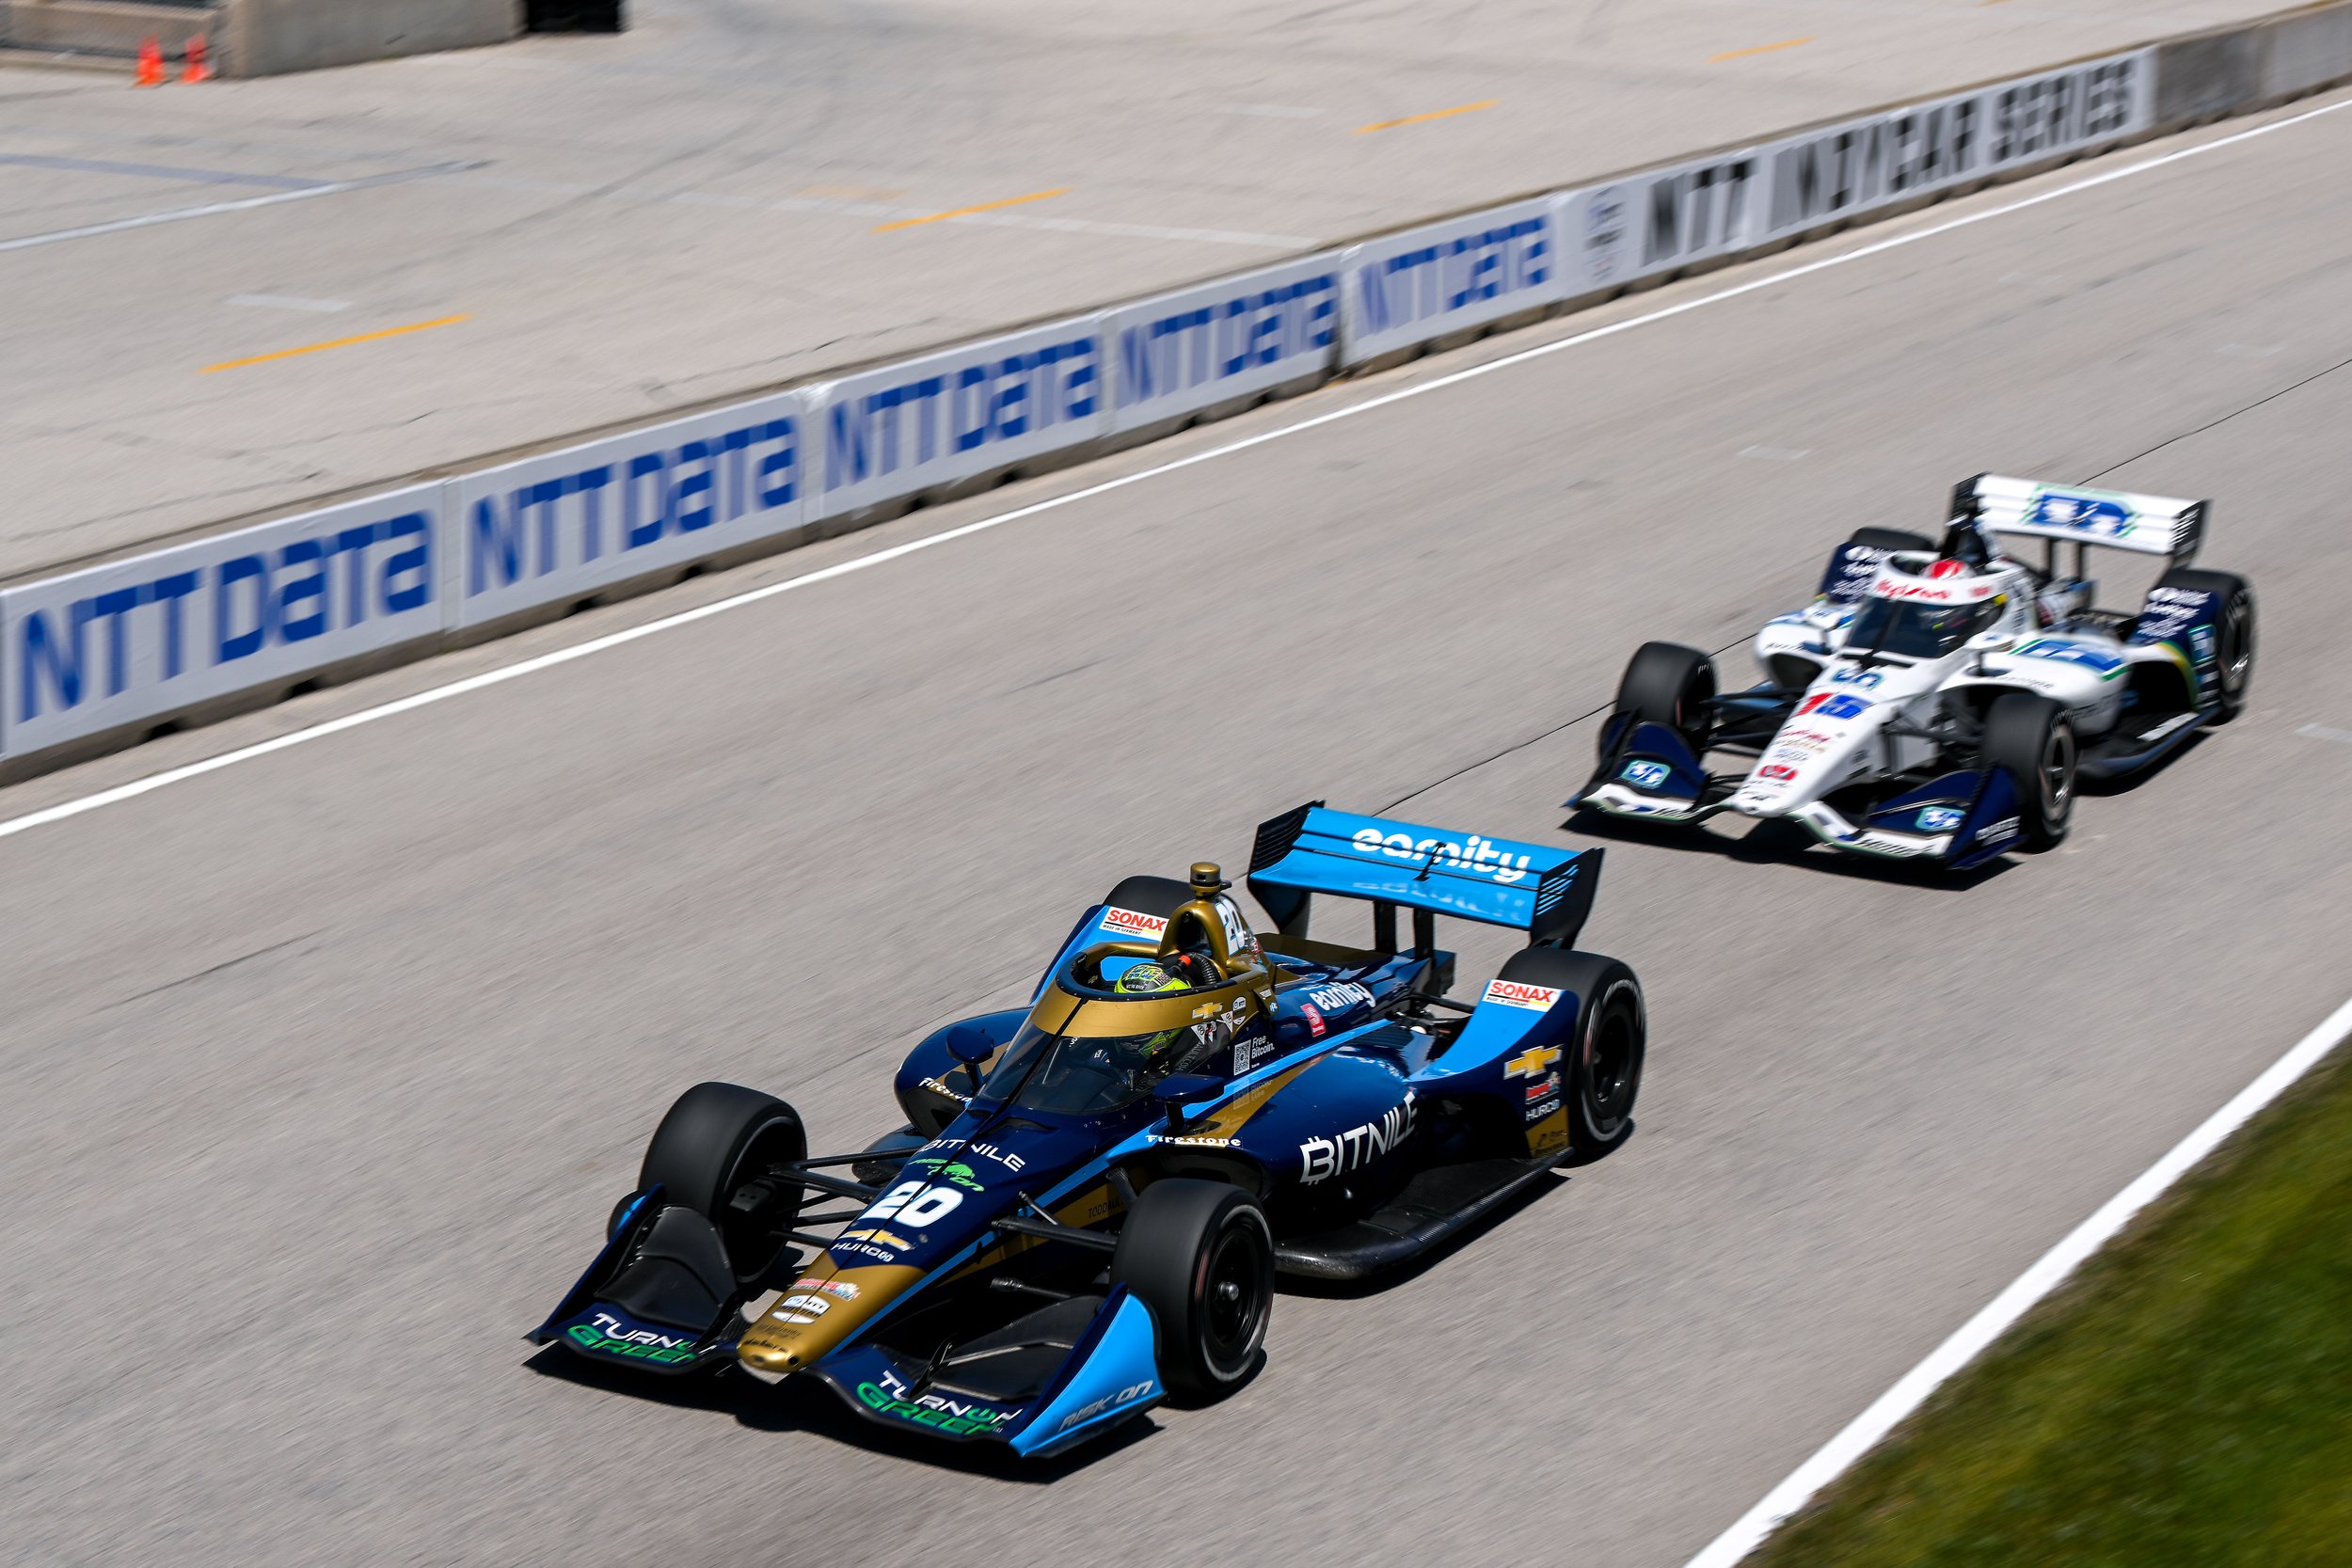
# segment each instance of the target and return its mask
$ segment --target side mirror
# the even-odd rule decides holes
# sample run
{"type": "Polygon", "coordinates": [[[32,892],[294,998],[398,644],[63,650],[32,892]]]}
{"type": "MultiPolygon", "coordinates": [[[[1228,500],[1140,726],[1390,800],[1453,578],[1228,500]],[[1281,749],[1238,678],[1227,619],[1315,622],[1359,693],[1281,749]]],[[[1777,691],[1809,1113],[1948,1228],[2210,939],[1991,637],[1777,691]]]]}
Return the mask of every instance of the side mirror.
{"type": "Polygon", "coordinates": [[[1184,1107],[1217,1098],[1222,1095],[1226,1086],[1223,1081],[1216,1078],[1191,1074],[1172,1074],[1153,1086],[1153,1098],[1165,1108],[1170,1127],[1181,1127],[1184,1123],[1184,1107]]]}
{"type": "Polygon", "coordinates": [[[980,1067],[996,1050],[998,1045],[978,1030],[960,1029],[950,1034],[946,1043],[951,1055],[964,1066],[971,1084],[976,1092],[981,1082],[980,1067]]]}
{"type": "Polygon", "coordinates": [[[1975,656],[1974,672],[1980,674],[1987,673],[1983,658],[1990,653],[2006,652],[2014,646],[2017,640],[2013,634],[1995,627],[1979,633],[1967,639],[1963,646],[1975,656]]]}

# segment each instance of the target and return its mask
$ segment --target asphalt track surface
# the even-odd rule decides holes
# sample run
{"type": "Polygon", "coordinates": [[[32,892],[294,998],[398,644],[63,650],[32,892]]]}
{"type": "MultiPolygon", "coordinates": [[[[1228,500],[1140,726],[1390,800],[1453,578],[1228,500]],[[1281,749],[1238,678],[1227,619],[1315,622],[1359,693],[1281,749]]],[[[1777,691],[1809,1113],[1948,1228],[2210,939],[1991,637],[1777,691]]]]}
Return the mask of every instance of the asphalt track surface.
{"type": "MultiPolygon", "coordinates": [[[[10,1442],[0,1486],[15,1561],[732,1563],[802,1552],[873,1561],[1682,1562],[2030,1262],[2337,1006],[2352,970],[2352,747],[2339,586],[2349,569],[2340,436],[2352,413],[2348,109],[1518,363],[515,679],[0,838],[8,1024],[0,1054],[10,1442]],[[1018,999],[1075,911],[1124,874],[1244,858],[1255,822],[1305,798],[1506,836],[1590,845],[1561,823],[1623,657],[1650,635],[1723,647],[1806,594],[1830,546],[1856,523],[1933,526],[1951,481],[1983,468],[2217,499],[2205,564],[2246,573],[2259,592],[2263,641],[2250,710],[2137,788],[2083,800],[2066,847],[1956,886],[1826,858],[1771,830],[1613,839],[1588,944],[1637,965],[1652,1000],[1651,1060],[1634,1139],[1422,1272],[1363,1295],[1282,1297],[1263,1376],[1216,1410],[1157,1414],[1122,1442],[1063,1465],[1009,1471],[872,1433],[818,1391],[621,1389],[536,1370],[519,1339],[582,1265],[668,1097],[706,1075],[773,1087],[843,1147],[893,1123],[886,1080],[906,1043],[942,1019],[1018,999]]],[[[1351,405],[1595,325],[1589,316],[668,593],[0,791],[0,820],[660,615],[1351,405]]],[[[1620,320],[2047,191],[2122,163],[2053,176],[1614,306],[1620,320]]],[[[1466,989],[1506,951],[1483,932],[1464,942],[1466,989]]]]}
{"type": "Polygon", "coordinates": [[[1411,6],[1275,0],[635,0],[625,37],[562,37],[273,79],[132,91],[126,65],[108,74],[0,66],[0,451],[12,503],[0,514],[0,579],[498,451],[1190,282],[1371,231],[2276,9],[2281,0],[1490,0],[1411,6]],[[326,351],[239,363],[431,322],[450,324],[326,351]]]}

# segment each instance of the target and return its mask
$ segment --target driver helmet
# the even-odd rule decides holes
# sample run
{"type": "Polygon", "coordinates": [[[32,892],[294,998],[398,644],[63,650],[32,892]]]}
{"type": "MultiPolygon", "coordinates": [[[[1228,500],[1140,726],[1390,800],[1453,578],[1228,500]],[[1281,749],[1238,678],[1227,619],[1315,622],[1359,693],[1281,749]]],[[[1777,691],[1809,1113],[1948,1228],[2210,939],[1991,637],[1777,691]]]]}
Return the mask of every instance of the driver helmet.
{"type": "MultiPolygon", "coordinates": [[[[1153,960],[1134,964],[1120,975],[1113,987],[1115,993],[1124,995],[1154,994],[1184,991],[1191,989],[1191,983],[1172,965],[1153,960]]],[[[1188,1028],[1181,1026],[1151,1037],[1146,1042],[1147,1053],[1154,1059],[1189,1032],[1188,1028]]]]}

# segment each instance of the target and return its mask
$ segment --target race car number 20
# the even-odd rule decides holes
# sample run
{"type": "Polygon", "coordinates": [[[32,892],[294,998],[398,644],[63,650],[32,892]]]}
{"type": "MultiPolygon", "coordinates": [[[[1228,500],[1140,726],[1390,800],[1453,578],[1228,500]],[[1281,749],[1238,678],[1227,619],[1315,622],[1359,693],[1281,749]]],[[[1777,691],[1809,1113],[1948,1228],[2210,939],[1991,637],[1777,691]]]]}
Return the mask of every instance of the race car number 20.
{"type": "Polygon", "coordinates": [[[926,1227],[951,1213],[963,1200],[963,1194],[951,1186],[928,1186],[920,1180],[903,1182],[886,1194],[866,1212],[865,1219],[877,1221],[895,1217],[902,1226],[919,1229],[926,1227]]]}

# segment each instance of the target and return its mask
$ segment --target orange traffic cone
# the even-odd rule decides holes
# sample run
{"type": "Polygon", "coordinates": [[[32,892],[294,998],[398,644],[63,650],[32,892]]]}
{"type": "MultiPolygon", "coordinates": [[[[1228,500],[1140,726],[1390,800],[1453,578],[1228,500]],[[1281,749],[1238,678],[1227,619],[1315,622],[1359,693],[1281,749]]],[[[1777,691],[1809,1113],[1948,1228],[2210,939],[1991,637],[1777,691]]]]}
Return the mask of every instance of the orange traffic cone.
{"type": "Polygon", "coordinates": [[[188,83],[199,83],[212,79],[213,73],[208,62],[208,47],[205,35],[199,33],[193,36],[187,42],[184,53],[184,65],[182,80],[188,83]]]}
{"type": "Polygon", "coordinates": [[[159,38],[151,36],[142,42],[138,54],[135,85],[138,87],[151,87],[163,85],[166,78],[159,38]]]}

